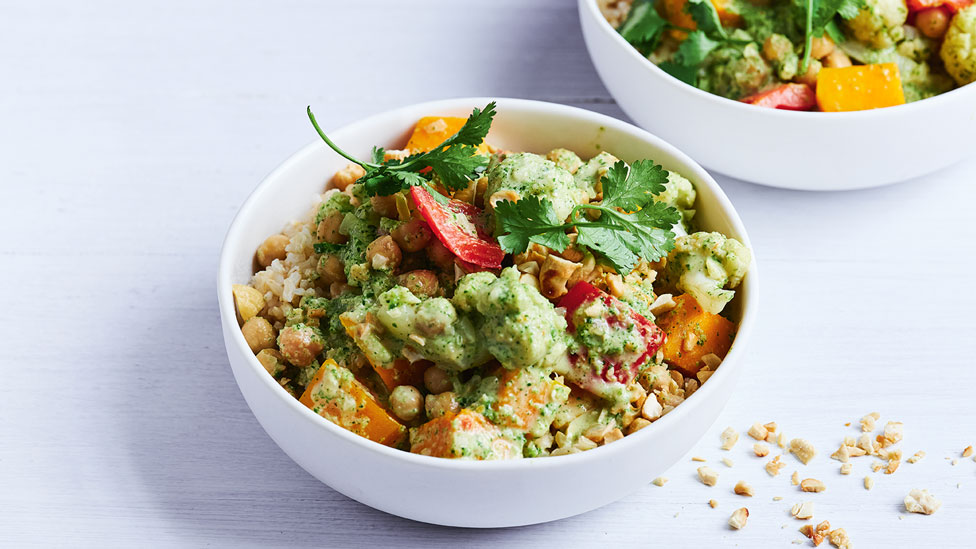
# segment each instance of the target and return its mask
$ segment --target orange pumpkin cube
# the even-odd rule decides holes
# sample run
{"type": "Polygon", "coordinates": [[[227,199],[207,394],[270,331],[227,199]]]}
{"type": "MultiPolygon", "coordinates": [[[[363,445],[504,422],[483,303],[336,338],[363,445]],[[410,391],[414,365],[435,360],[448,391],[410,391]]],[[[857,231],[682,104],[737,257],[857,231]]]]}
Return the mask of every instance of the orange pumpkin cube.
{"type": "Polygon", "coordinates": [[[390,446],[399,446],[406,438],[406,428],[381,406],[365,386],[360,383],[349,370],[329,359],[324,362],[308,385],[300,398],[300,402],[319,415],[354,433],[379,443],[390,446]]]}
{"type": "Polygon", "coordinates": [[[817,103],[822,112],[843,112],[864,110],[887,107],[904,104],[905,100],[898,67],[894,62],[881,64],[861,65],[836,68],[824,68],[818,73],[816,91],[817,103]]]}
{"type": "MultiPolygon", "coordinates": [[[[406,146],[407,150],[414,154],[429,152],[459,131],[466,121],[466,118],[457,117],[427,116],[419,119],[406,146]]],[[[483,143],[476,148],[479,153],[487,153],[490,149],[483,143]]]]}
{"type": "Polygon", "coordinates": [[[410,451],[418,454],[446,458],[459,458],[480,460],[497,459],[512,459],[522,457],[521,445],[503,437],[500,429],[487,420],[481,413],[468,409],[463,409],[457,413],[445,415],[427,422],[414,431],[410,451]]]}
{"type": "Polygon", "coordinates": [[[495,423],[501,427],[517,429],[533,436],[540,436],[548,431],[559,405],[566,401],[570,392],[568,387],[550,378],[545,371],[529,368],[520,368],[513,370],[503,370],[497,373],[499,377],[499,389],[493,407],[495,423]]]}
{"type": "Polygon", "coordinates": [[[675,298],[676,305],[674,309],[662,315],[656,320],[656,324],[665,332],[666,338],[662,350],[666,361],[685,375],[694,376],[701,367],[701,358],[709,353],[724,358],[730,348],[735,335],[736,328],[735,324],[722,316],[704,311],[691,295],[683,294],[675,298]]]}
{"type": "MultiPolygon", "coordinates": [[[[663,17],[673,25],[691,30],[697,30],[697,24],[690,14],[685,9],[687,5],[687,0],[662,0],[660,5],[663,17]]],[[[743,20],[740,15],[730,10],[731,0],[710,0],[717,12],[721,23],[725,26],[739,26],[743,20]]],[[[681,35],[685,35],[682,31],[681,35]]]]}
{"type": "Polygon", "coordinates": [[[390,367],[385,367],[371,363],[372,368],[378,375],[383,382],[387,389],[391,391],[398,386],[405,385],[411,385],[419,388],[423,388],[423,377],[425,370],[434,363],[423,360],[411,363],[406,358],[397,358],[390,367]]]}

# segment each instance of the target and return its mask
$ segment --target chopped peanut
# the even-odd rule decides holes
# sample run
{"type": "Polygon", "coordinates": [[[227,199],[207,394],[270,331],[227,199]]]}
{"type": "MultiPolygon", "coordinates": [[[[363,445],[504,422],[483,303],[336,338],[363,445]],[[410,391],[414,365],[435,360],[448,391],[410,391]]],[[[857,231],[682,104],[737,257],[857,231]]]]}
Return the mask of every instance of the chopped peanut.
{"type": "Polygon", "coordinates": [[[718,473],[709,467],[705,466],[697,468],[698,475],[702,483],[708,486],[715,486],[718,480],[718,473]]]}
{"type": "Polygon", "coordinates": [[[843,475],[848,475],[851,473],[852,469],[852,464],[850,463],[843,463],[840,469],[840,473],[843,475]]]}
{"type": "Polygon", "coordinates": [[[783,467],[785,467],[785,463],[780,462],[781,456],[776,456],[764,466],[767,473],[771,476],[777,476],[783,467]]]}
{"type": "Polygon", "coordinates": [[[870,432],[874,430],[875,426],[875,422],[880,418],[880,414],[876,412],[871,413],[861,418],[860,423],[862,432],[870,432]]]}
{"type": "Polygon", "coordinates": [[[757,422],[752,425],[748,431],[748,434],[755,439],[759,441],[764,441],[769,431],[761,424],[757,422]]]}
{"type": "Polygon", "coordinates": [[[720,437],[722,443],[721,448],[725,450],[730,450],[736,443],[738,441],[739,435],[732,427],[728,427],[722,432],[720,437]]]}
{"type": "Polygon", "coordinates": [[[907,459],[908,462],[912,464],[916,463],[922,459],[926,455],[924,451],[919,451],[907,459]]]}
{"type": "Polygon", "coordinates": [[[733,490],[735,494],[750,497],[754,496],[754,492],[752,487],[744,481],[740,481],[735,485],[733,490]]]}
{"type": "Polygon", "coordinates": [[[767,445],[756,442],[753,446],[753,451],[757,457],[764,457],[769,454],[769,448],[767,445]]]}
{"type": "Polygon", "coordinates": [[[657,477],[651,482],[654,484],[659,487],[664,485],[669,479],[665,477],[657,477]]]}
{"type": "Polygon", "coordinates": [[[804,502],[793,505],[791,509],[791,515],[800,520],[806,520],[813,517],[813,510],[814,506],[813,502],[804,502]]]}
{"type": "Polygon", "coordinates": [[[873,479],[869,476],[865,476],[864,479],[864,488],[867,490],[871,490],[873,487],[874,483],[873,479]]]}
{"type": "Polygon", "coordinates": [[[930,515],[936,512],[941,507],[941,502],[938,500],[926,490],[922,489],[913,489],[905,499],[904,502],[906,508],[909,512],[930,515]]]}
{"type": "Polygon", "coordinates": [[[811,479],[805,479],[800,482],[800,489],[805,492],[811,492],[818,493],[823,491],[827,488],[822,481],[815,479],[809,478],[811,479]]]}
{"type": "Polygon", "coordinates": [[[733,512],[728,522],[731,527],[737,530],[743,528],[746,524],[749,513],[748,508],[739,508],[733,512]]]}
{"type": "Polygon", "coordinates": [[[790,442],[790,446],[789,451],[795,455],[802,463],[807,464],[816,454],[814,447],[810,442],[804,439],[792,439],[790,442]]]}

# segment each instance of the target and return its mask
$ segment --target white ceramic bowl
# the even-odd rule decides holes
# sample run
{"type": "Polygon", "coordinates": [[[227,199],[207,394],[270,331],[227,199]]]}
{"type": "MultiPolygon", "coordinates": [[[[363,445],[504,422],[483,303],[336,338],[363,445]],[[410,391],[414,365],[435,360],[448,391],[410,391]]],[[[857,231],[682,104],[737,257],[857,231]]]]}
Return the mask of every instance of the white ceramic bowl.
{"type": "MultiPolygon", "coordinates": [[[[268,375],[246,344],[236,321],[231,285],[249,281],[255,248],[268,236],[308,211],[313,194],[322,192],[332,173],[347,163],[318,140],[289,158],[263,181],[245,202],[229,229],[222,249],[218,278],[218,296],[224,339],[231,367],[245,400],[270,437],[302,468],[336,490],[371,507],[414,520],[445,525],[476,527],[516,526],[559,519],[600,507],[646,485],[688,451],[711,425],[730,396],[743,365],[743,346],[752,334],[757,304],[757,274],[754,262],[738,293],[733,313],[741,319],[737,337],[724,363],[700,390],[662,419],[621,441],[591,451],[559,457],[489,462],[460,461],[422,456],[386,447],[350,433],[313,413],[286,392],[268,375]]],[[[698,219],[703,227],[726,233],[749,245],[747,233],[725,194],[701,167],[670,145],[640,129],[610,117],[567,106],[523,100],[501,99],[489,140],[502,148],[543,152],[559,146],[574,150],[585,158],[605,149],[628,161],[649,158],[688,177],[698,189],[698,219]]],[[[418,117],[434,114],[464,116],[489,102],[486,98],[464,98],[413,105],[371,117],[329,133],[335,142],[351,153],[366,158],[374,144],[401,148],[418,117]]]]}
{"type": "Polygon", "coordinates": [[[661,136],[709,168],[735,178],[771,186],[809,190],[838,190],[871,187],[902,181],[943,168],[976,153],[976,85],[969,85],[929,99],[891,108],[845,113],[797,112],[756,107],[711,94],[677,80],[643,57],[602,16],[595,0],[577,0],[584,38],[596,70],[619,105],[637,124],[661,136]]]}

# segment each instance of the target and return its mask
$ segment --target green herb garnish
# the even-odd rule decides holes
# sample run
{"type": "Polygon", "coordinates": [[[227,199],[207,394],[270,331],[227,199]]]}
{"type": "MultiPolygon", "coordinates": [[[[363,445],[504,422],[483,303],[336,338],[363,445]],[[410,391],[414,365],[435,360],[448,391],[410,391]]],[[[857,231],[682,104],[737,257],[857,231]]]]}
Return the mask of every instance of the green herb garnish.
{"type": "MultiPolygon", "coordinates": [[[[423,186],[433,191],[429,182],[432,176],[436,176],[438,182],[451,192],[467,187],[469,181],[478,177],[488,164],[488,157],[475,153],[489,131],[495,112],[495,102],[491,102],[482,110],[475,108],[459,131],[429,152],[413,155],[401,160],[383,161],[384,148],[373,148],[371,162],[366,162],[355,158],[338,147],[319,126],[310,108],[306,109],[308,116],[316,131],[326,144],[338,154],[362,167],[366,173],[360,180],[367,194],[384,196],[393,194],[411,186],[423,186]]],[[[436,197],[444,198],[438,193],[433,192],[436,197]]]]}
{"type": "Polygon", "coordinates": [[[804,52],[799,69],[800,74],[805,73],[809,65],[811,55],[812,41],[813,37],[822,37],[825,32],[836,42],[840,42],[843,38],[835,19],[838,15],[845,20],[856,17],[860,10],[866,7],[865,0],[794,0],[794,5],[805,11],[805,37],[804,52]]]}
{"type": "Polygon", "coordinates": [[[618,160],[602,178],[603,201],[595,204],[580,204],[574,207],[567,222],[563,223],[557,216],[550,201],[527,195],[516,202],[504,201],[495,204],[494,213],[499,234],[499,243],[506,252],[516,254],[524,252],[532,241],[562,253],[571,243],[566,231],[575,228],[577,232],[576,244],[588,247],[611,263],[620,274],[628,274],[641,258],[656,262],[673,248],[675,234],[670,230],[681,218],[676,209],[653,199],[665,190],[668,174],[662,167],[649,161],[637,161],[628,169],[624,162],[618,160]],[[585,210],[598,212],[598,218],[592,219],[583,215],[585,210]]]}

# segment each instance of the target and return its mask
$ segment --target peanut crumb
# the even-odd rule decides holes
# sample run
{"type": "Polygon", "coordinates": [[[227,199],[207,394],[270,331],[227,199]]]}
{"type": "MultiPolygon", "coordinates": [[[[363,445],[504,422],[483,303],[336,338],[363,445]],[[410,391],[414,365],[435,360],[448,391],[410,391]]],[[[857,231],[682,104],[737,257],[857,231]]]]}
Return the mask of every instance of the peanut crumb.
{"type": "Polygon", "coordinates": [[[737,530],[745,527],[749,513],[748,509],[743,507],[735,510],[730,517],[728,522],[731,527],[737,530]]]}
{"type": "Polygon", "coordinates": [[[888,463],[885,469],[885,474],[891,474],[895,472],[898,468],[900,464],[899,460],[892,459],[888,463]]]}
{"type": "Polygon", "coordinates": [[[819,546],[823,540],[823,536],[816,531],[814,526],[810,524],[804,524],[799,530],[800,532],[811,540],[814,546],[819,546]]]}
{"type": "Polygon", "coordinates": [[[721,443],[721,448],[725,450],[731,450],[734,446],[738,440],[739,436],[738,432],[731,427],[727,427],[720,435],[721,443]]]}
{"type": "Polygon", "coordinates": [[[828,532],[828,538],[831,544],[839,549],[850,549],[850,541],[846,532],[842,527],[828,532]]]}
{"type": "Polygon", "coordinates": [[[814,506],[813,502],[801,502],[803,503],[798,503],[792,506],[791,511],[792,516],[799,520],[806,520],[812,518],[814,513],[814,506]]]}
{"type": "Polygon", "coordinates": [[[814,447],[808,440],[796,438],[798,439],[792,439],[789,444],[789,451],[795,455],[803,464],[808,464],[816,454],[814,447]]]}
{"type": "Polygon", "coordinates": [[[716,500],[712,499],[710,499],[708,503],[709,503],[710,507],[714,509],[715,508],[718,506],[718,502],[716,500]]]}
{"type": "Polygon", "coordinates": [[[781,456],[776,456],[765,465],[765,469],[767,473],[771,476],[777,476],[783,467],[785,467],[785,463],[780,461],[781,456]]]}
{"type": "Polygon", "coordinates": [[[757,457],[764,457],[769,454],[769,447],[766,445],[758,442],[753,445],[753,451],[757,457]]]}
{"type": "Polygon", "coordinates": [[[664,484],[668,482],[669,479],[665,477],[657,477],[651,482],[657,486],[664,486],[664,484]]]}
{"type": "Polygon", "coordinates": [[[969,457],[973,455],[974,453],[973,447],[970,445],[965,448],[962,452],[962,457],[969,457]]]}
{"type": "Polygon", "coordinates": [[[697,468],[698,475],[702,483],[708,486],[713,486],[717,483],[718,477],[718,473],[709,467],[705,466],[697,468]]]}
{"type": "Polygon", "coordinates": [[[752,487],[744,481],[740,481],[735,485],[733,490],[735,494],[750,497],[754,496],[754,492],[752,487]]]}
{"type": "Polygon", "coordinates": [[[734,466],[734,462],[730,459],[726,457],[722,458],[721,462],[725,465],[730,468],[734,466]]]}
{"type": "Polygon", "coordinates": [[[749,429],[747,433],[751,437],[759,441],[765,440],[768,431],[761,423],[755,422],[749,429]]]}
{"type": "Polygon", "coordinates": [[[849,475],[852,471],[852,464],[850,463],[843,463],[840,469],[840,473],[843,475],[849,475]]]}
{"type": "Polygon", "coordinates": [[[824,491],[826,488],[825,484],[821,481],[816,479],[808,478],[810,479],[805,479],[800,482],[800,489],[805,492],[813,492],[818,493],[824,491]]]}
{"type": "Polygon", "coordinates": [[[793,486],[799,485],[800,480],[799,477],[798,471],[794,471],[791,477],[791,482],[793,486]]]}
{"type": "Polygon", "coordinates": [[[775,496],[771,499],[774,501],[781,501],[783,498],[780,496],[775,496]]]}
{"type": "Polygon", "coordinates": [[[691,459],[692,461],[699,462],[706,462],[707,460],[705,458],[697,456],[693,456],[691,459]]]}
{"type": "Polygon", "coordinates": [[[905,499],[904,502],[906,508],[909,512],[930,515],[936,512],[941,507],[941,502],[926,490],[922,489],[913,489],[905,499]]]}
{"type": "Polygon", "coordinates": [[[903,424],[900,422],[888,422],[885,426],[880,442],[882,443],[882,447],[886,447],[900,442],[903,438],[903,424]]]}
{"type": "Polygon", "coordinates": [[[880,418],[880,414],[876,412],[873,412],[861,418],[860,423],[862,432],[870,432],[874,430],[876,421],[880,418]]]}
{"type": "Polygon", "coordinates": [[[873,487],[874,483],[873,479],[869,476],[865,476],[864,479],[864,488],[867,490],[871,490],[873,487]]]}
{"type": "Polygon", "coordinates": [[[787,438],[784,432],[780,432],[777,437],[776,441],[777,445],[781,448],[785,448],[787,443],[787,438]]]}

